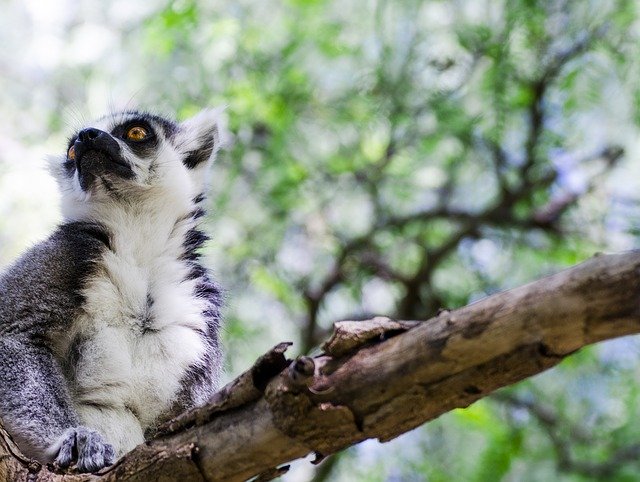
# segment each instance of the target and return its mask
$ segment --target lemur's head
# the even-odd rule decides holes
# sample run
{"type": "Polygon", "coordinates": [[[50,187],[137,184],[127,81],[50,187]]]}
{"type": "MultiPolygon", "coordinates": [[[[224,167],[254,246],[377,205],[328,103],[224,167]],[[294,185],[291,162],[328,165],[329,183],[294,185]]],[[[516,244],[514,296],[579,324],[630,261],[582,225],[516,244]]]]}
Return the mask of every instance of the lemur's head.
{"type": "Polygon", "coordinates": [[[89,220],[105,208],[116,205],[139,205],[159,199],[166,203],[175,204],[177,209],[190,207],[195,199],[201,198],[206,186],[208,168],[218,150],[217,111],[206,110],[180,124],[155,115],[136,111],[129,111],[107,115],[81,129],[70,138],[65,156],[50,157],[50,166],[61,188],[63,213],[68,220],[89,220]]]}

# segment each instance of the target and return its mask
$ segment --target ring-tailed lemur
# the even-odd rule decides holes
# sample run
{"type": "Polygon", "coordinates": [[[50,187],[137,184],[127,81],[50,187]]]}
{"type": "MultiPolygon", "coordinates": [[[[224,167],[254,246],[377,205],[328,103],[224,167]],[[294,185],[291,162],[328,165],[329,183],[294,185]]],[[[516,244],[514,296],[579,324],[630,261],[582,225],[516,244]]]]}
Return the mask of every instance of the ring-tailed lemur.
{"type": "Polygon", "coordinates": [[[220,292],[199,260],[198,249],[206,238],[197,226],[203,214],[207,173],[218,146],[215,111],[205,111],[180,124],[149,114],[130,111],[104,117],[71,137],[65,157],[52,158],[50,164],[62,191],[63,222],[49,238],[30,249],[0,276],[0,417],[24,453],[42,461],[55,461],[63,467],[76,463],[79,471],[94,471],[113,463],[115,458],[135,447],[156,425],[187,408],[205,403],[216,386],[221,357],[218,344],[220,292]]]}

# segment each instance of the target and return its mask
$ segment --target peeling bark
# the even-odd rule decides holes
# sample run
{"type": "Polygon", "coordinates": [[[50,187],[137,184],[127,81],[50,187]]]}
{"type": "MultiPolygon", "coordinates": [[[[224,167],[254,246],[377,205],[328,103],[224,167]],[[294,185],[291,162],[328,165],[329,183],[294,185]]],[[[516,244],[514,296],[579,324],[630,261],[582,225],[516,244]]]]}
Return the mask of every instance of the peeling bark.
{"type": "Polygon", "coordinates": [[[454,408],[465,407],[494,390],[550,368],[581,347],[602,340],[640,332],[640,251],[598,257],[561,273],[485,299],[420,323],[377,318],[363,322],[339,322],[320,356],[287,360],[284,353],[289,344],[279,344],[256,362],[253,367],[223,388],[207,406],[185,413],[161,427],[154,438],[133,450],[113,466],[93,475],[63,474],[25,458],[0,427],[0,480],[76,481],[153,480],[212,481],[241,481],[258,475],[263,482],[283,474],[287,462],[316,451],[318,459],[369,438],[387,441],[454,408]]]}

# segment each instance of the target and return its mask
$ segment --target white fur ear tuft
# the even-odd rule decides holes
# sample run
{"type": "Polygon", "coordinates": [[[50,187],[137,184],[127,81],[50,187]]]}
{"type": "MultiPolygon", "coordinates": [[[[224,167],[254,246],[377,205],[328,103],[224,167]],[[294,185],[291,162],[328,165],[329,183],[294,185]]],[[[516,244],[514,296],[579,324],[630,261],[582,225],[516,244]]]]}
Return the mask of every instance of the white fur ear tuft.
{"type": "Polygon", "coordinates": [[[59,184],[66,178],[64,165],[65,157],[58,155],[46,155],[45,159],[48,172],[52,175],[59,184]]]}
{"type": "Polygon", "coordinates": [[[220,145],[219,122],[221,113],[221,109],[205,109],[194,116],[186,120],[179,125],[179,132],[176,137],[177,148],[183,155],[183,162],[187,167],[191,169],[213,158],[217,152],[220,145]]]}

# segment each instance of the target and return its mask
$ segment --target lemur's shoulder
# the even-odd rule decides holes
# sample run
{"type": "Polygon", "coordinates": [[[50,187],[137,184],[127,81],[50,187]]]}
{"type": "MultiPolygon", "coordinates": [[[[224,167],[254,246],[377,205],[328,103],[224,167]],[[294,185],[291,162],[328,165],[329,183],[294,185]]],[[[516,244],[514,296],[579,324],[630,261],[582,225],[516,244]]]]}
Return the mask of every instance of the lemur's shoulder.
{"type": "Polygon", "coordinates": [[[29,328],[37,332],[39,327],[50,329],[74,318],[83,301],[81,292],[85,282],[94,272],[101,254],[110,244],[106,231],[97,224],[86,222],[69,222],[61,225],[47,238],[33,246],[4,271],[0,277],[0,332],[9,330],[29,328]]]}

